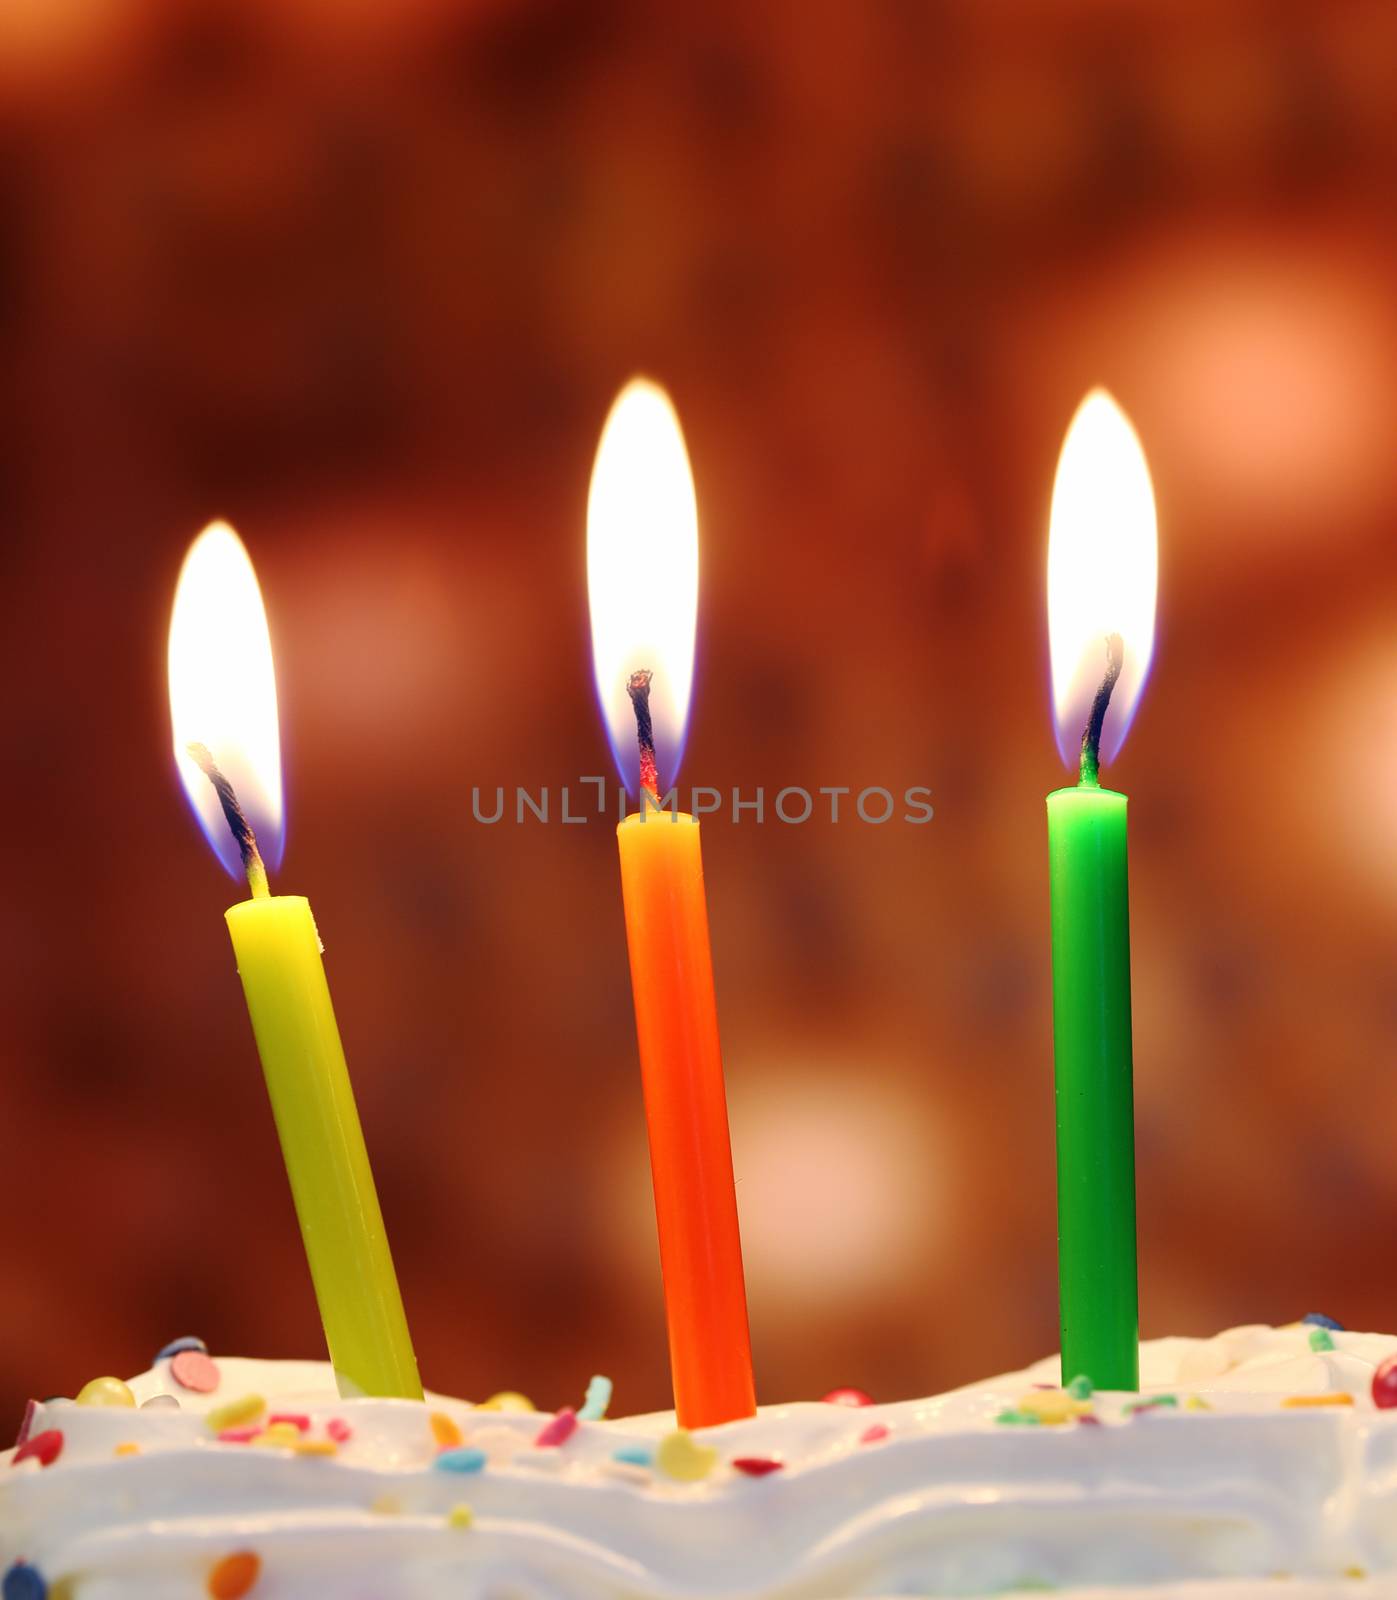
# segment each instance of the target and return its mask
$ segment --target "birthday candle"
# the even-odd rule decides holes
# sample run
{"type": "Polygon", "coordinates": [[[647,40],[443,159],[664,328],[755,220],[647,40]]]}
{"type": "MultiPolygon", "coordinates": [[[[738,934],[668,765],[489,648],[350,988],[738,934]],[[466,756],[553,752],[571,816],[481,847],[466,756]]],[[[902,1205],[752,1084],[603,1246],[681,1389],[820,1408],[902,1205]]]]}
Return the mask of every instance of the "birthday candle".
{"type": "Polygon", "coordinates": [[[1153,645],[1157,558],[1154,502],[1143,451],[1127,419],[1104,390],[1089,393],[1071,423],[1060,458],[1052,502],[1048,566],[1048,609],[1054,700],[1060,750],[1078,772],[1078,783],[1048,796],[1058,1183],[1060,1312],[1063,1381],[1085,1375],[1100,1389],[1132,1390],[1138,1388],[1138,1304],[1126,797],[1100,786],[1099,765],[1120,749],[1147,674],[1153,645]]]}
{"type": "Polygon", "coordinates": [[[341,1394],[422,1398],[422,1389],[322,961],[319,934],[305,897],[270,894],[266,869],[280,858],[281,784],[276,700],[270,640],[260,592],[248,554],[231,528],[216,522],[193,543],[181,571],[170,628],[169,679],[175,758],[188,796],[216,852],[232,872],[245,874],[252,895],[226,913],[331,1359],[341,1394]]]}

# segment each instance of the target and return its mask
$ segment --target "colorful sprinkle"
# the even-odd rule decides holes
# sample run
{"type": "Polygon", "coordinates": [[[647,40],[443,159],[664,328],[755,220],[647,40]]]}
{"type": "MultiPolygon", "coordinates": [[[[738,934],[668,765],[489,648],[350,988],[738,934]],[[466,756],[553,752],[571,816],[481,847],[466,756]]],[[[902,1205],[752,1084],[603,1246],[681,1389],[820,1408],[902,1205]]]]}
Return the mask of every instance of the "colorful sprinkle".
{"type": "Polygon", "coordinates": [[[256,1434],[250,1443],[255,1446],[270,1448],[289,1448],[300,1441],[300,1431],[295,1426],[284,1423],[269,1424],[256,1434]]]}
{"type": "Polygon", "coordinates": [[[392,1494],[384,1494],[377,1497],[370,1503],[369,1510],[374,1514],[386,1516],[392,1516],[402,1514],[403,1506],[400,1497],[392,1494]]]}
{"type": "Polygon", "coordinates": [[[1310,1350],[1317,1353],[1335,1351],[1334,1341],[1327,1328],[1316,1326],[1310,1332],[1308,1336],[1308,1342],[1310,1350]]]}
{"type": "Polygon", "coordinates": [[[203,1340],[195,1336],[182,1336],[165,1345],[152,1360],[152,1368],[162,1361],[188,1351],[208,1355],[208,1347],[203,1340]]]}
{"type": "Polygon", "coordinates": [[[577,1415],[571,1407],[564,1407],[542,1429],[534,1440],[535,1447],[559,1447],[570,1438],[579,1426],[577,1415]]]}
{"type": "Polygon", "coordinates": [[[1040,1419],[1034,1414],[1014,1408],[1008,1408],[998,1413],[994,1419],[997,1424],[1012,1426],[1030,1425],[1035,1426],[1040,1425],[1040,1419]]]}
{"type": "Polygon", "coordinates": [[[464,1436],[459,1426],[446,1413],[435,1411],[429,1414],[429,1422],[433,1436],[439,1449],[453,1449],[463,1444],[464,1436]]]}
{"type": "Polygon", "coordinates": [[[1064,1390],[1052,1389],[1047,1391],[1034,1390],[1020,1397],[1017,1407],[1018,1411],[1032,1415],[1042,1424],[1050,1426],[1062,1426],[1092,1408],[1089,1401],[1076,1399],[1064,1390]]]}
{"type": "Polygon", "coordinates": [[[15,1451],[12,1457],[12,1464],[17,1465],[27,1459],[37,1459],[44,1468],[51,1466],[61,1455],[64,1443],[64,1433],[57,1429],[49,1429],[33,1435],[15,1451]]]}
{"type": "Polygon", "coordinates": [[[38,1569],[22,1561],[16,1561],[6,1572],[0,1586],[0,1597],[4,1600],[45,1600],[49,1593],[47,1584],[38,1569]]]}
{"type": "Polygon", "coordinates": [[[613,1384],[610,1378],[596,1374],[589,1382],[584,1403],[577,1413],[579,1421],[601,1421],[605,1416],[613,1396],[613,1384]]]}
{"type": "Polygon", "coordinates": [[[220,1431],[217,1435],[218,1442],[230,1444],[248,1444],[262,1432],[258,1424],[251,1424],[220,1431]]]}
{"type": "Polygon", "coordinates": [[[349,1424],[342,1418],[331,1418],[326,1425],[326,1434],[337,1443],[347,1443],[353,1436],[353,1431],[349,1424]]]}
{"type": "Polygon", "coordinates": [[[527,1396],[515,1391],[501,1391],[491,1396],[486,1400],[480,1403],[477,1409],[483,1410],[532,1413],[537,1409],[527,1396]]]}
{"type": "Polygon", "coordinates": [[[1191,1395],[1184,1402],[1185,1409],[1194,1412],[1211,1412],[1214,1408],[1205,1399],[1197,1395],[1191,1395]]]}
{"type": "Polygon", "coordinates": [[[261,1561],[255,1553],[244,1551],[224,1556],[211,1570],[206,1583],[207,1593],[215,1600],[240,1600],[252,1590],[260,1575],[261,1561]]]}
{"type": "Polygon", "coordinates": [[[128,1385],[118,1378],[105,1376],[91,1380],[83,1386],[76,1397],[76,1403],[82,1406],[135,1408],[135,1397],[128,1385]]]}
{"type": "Polygon", "coordinates": [[[1103,1425],[1100,1418],[1093,1414],[1083,1414],[1076,1417],[1075,1421],[1077,1426],[1100,1427],[1103,1425]]]}
{"type": "Polygon", "coordinates": [[[717,1450],[696,1443],[688,1430],[676,1429],[663,1437],[656,1448],[655,1463],[659,1471],[677,1481],[698,1481],[708,1476],[717,1462],[717,1450]]]}
{"type": "Polygon", "coordinates": [[[631,1445],[619,1448],[613,1452],[611,1459],[618,1463],[647,1468],[652,1466],[655,1459],[654,1452],[642,1445],[631,1445]]]}
{"type": "Polygon", "coordinates": [[[1094,1395],[1094,1386],[1091,1379],[1085,1375],[1079,1374],[1066,1385],[1066,1392],[1073,1398],[1077,1400],[1088,1400],[1094,1395]]]}
{"type": "Polygon", "coordinates": [[[1376,1368],[1373,1375],[1371,1387],[1372,1398],[1376,1407],[1383,1409],[1397,1408],[1397,1353],[1384,1359],[1376,1368]]]}
{"type": "Polygon", "coordinates": [[[311,1425],[310,1418],[307,1414],[278,1412],[269,1415],[267,1421],[269,1426],[281,1424],[291,1425],[300,1433],[308,1432],[311,1425]]]}
{"type": "Polygon", "coordinates": [[[113,1454],[117,1457],[131,1457],[140,1453],[140,1447],[138,1443],[131,1441],[118,1443],[114,1448],[113,1454]]]}
{"type": "Polygon", "coordinates": [[[456,1473],[478,1473],[487,1465],[487,1456],[484,1450],[472,1447],[458,1447],[441,1450],[433,1462],[434,1469],[456,1473]]]}
{"type": "Polygon", "coordinates": [[[868,1445],[880,1442],[890,1437],[890,1429],[885,1425],[880,1423],[872,1425],[861,1434],[859,1440],[860,1444],[868,1445]]]}
{"type": "Polygon", "coordinates": [[[16,1448],[23,1445],[30,1436],[38,1410],[40,1402],[32,1398],[27,1401],[18,1435],[15,1441],[16,1448]]]}
{"type": "Polygon", "coordinates": [[[460,1503],[451,1508],[446,1517],[447,1526],[454,1529],[469,1529],[474,1523],[474,1514],[472,1509],[468,1504],[460,1503]]]}
{"type": "Polygon", "coordinates": [[[823,1396],[821,1403],[851,1407],[863,1407],[874,1404],[872,1398],[865,1392],[855,1387],[845,1387],[832,1390],[823,1396]]]}
{"type": "Polygon", "coordinates": [[[266,1401],[261,1395],[249,1394],[208,1411],[205,1419],[210,1429],[217,1433],[260,1418],[266,1410],[266,1401]]]}
{"type": "Polygon", "coordinates": [[[1330,1393],[1287,1397],[1280,1402],[1283,1408],[1305,1408],[1335,1406],[1351,1406],[1355,1403],[1352,1394],[1344,1390],[1330,1393]]]}
{"type": "Polygon", "coordinates": [[[1335,1319],[1319,1313],[1308,1313],[1302,1319],[1302,1323],[1322,1328],[1334,1332],[1344,1331],[1343,1325],[1335,1319]]]}
{"type": "Polygon", "coordinates": [[[319,1457],[335,1457],[339,1451],[338,1443],[330,1439],[312,1439],[298,1438],[289,1446],[296,1455],[319,1457]]]}
{"type": "Polygon", "coordinates": [[[219,1388],[220,1373],[216,1363],[205,1353],[192,1348],[179,1353],[170,1362],[170,1375],[183,1388],[200,1393],[213,1393],[219,1388]]]}
{"type": "Polygon", "coordinates": [[[170,1394],[161,1393],[153,1396],[141,1403],[140,1409],[163,1410],[178,1410],[182,1409],[178,1398],[170,1394]]]}
{"type": "Polygon", "coordinates": [[[783,1469],[784,1462],[773,1458],[757,1457],[739,1457],[732,1460],[732,1468],[745,1475],[755,1477],[767,1476],[783,1469]]]}
{"type": "Polygon", "coordinates": [[[1151,1411],[1165,1409],[1176,1409],[1179,1403],[1176,1395],[1164,1394],[1146,1398],[1126,1404],[1122,1409],[1122,1415],[1137,1416],[1151,1411]]]}

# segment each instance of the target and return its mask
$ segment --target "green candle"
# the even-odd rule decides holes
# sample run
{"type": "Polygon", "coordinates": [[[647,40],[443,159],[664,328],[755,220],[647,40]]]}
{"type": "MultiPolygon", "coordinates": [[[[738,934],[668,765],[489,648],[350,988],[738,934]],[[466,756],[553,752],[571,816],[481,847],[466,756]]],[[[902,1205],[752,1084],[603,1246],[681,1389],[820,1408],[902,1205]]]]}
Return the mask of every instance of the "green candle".
{"type": "Polygon", "coordinates": [[[1138,1312],[1126,796],[1101,788],[1084,752],[1082,781],[1048,796],[1057,1143],[1061,1346],[1063,1381],[1085,1374],[1100,1389],[1132,1390],[1138,1387],[1138,1312]]]}
{"type": "Polygon", "coordinates": [[[1058,1193],[1060,1319],[1063,1382],[1082,1374],[1100,1389],[1138,1389],[1138,1296],[1126,797],[1099,785],[1099,763],[1120,747],[1147,671],[1153,636],[1156,561],[1153,499],[1144,458],[1134,431],[1109,396],[1095,390],[1078,410],[1065,442],[1054,491],[1049,554],[1049,616],[1059,743],[1077,757],[1079,782],[1048,796],[1058,1193]]]}

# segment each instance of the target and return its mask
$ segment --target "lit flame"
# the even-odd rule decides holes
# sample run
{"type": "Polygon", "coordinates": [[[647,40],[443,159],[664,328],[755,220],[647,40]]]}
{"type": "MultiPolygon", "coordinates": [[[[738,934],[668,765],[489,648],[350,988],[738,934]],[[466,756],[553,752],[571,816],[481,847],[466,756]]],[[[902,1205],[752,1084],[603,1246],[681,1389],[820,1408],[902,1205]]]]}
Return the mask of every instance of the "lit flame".
{"type": "Polygon", "coordinates": [[[283,843],[281,758],[272,652],[263,601],[251,560],[234,530],[217,521],[204,530],[189,548],[178,580],[168,642],[168,671],[174,754],[184,789],[208,840],[231,876],[243,878],[241,857],[210,780],[187,752],[191,743],[204,744],[232,786],[253,829],[267,868],[279,866],[283,843]]]}
{"type": "Polygon", "coordinates": [[[1118,753],[1128,731],[1150,667],[1153,648],[1157,583],[1157,531],[1153,491],[1142,446],[1129,420],[1106,390],[1097,387],[1082,401],[1069,427],[1058,464],[1052,500],[1048,556],[1048,610],[1050,654],[1057,741],[1064,760],[1075,769],[1094,697],[1107,670],[1107,638],[1118,633],[1123,643],[1123,665],[1109,703],[1101,741],[1101,761],[1108,762],[1118,753]]]}
{"type": "Polygon", "coordinates": [[[616,399],[604,426],[591,478],[587,522],[588,580],[596,687],[622,782],[633,795],[639,792],[639,761],[634,708],[626,688],[631,673],[648,668],[652,673],[650,700],[661,793],[673,786],[683,749],[693,675],[698,579],[697,511],[691,471],[678,418],[665,391],[645,379],[633,379],[616,399]]]}

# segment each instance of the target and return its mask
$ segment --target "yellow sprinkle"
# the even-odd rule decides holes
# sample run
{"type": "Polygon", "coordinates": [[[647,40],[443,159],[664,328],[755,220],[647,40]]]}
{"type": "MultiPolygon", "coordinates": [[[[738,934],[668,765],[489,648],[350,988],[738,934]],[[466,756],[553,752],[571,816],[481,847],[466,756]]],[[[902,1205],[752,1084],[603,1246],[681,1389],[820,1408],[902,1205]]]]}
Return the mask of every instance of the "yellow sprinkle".
{"type": "Polygon", "coordinates": [[[401,1514],[403,1507],[399,1497],[392,1494],[384,1494],[372,1501],[369,1508],[371,1512],[381,1515],[390,1516],[401,1514]]]}
{"type": "Polygon", "coordinates": [[[138,1443],[129,1441],[116,1444],[113,1454],[118,1457],[129,1457],[140,1453],[140,1447],[138,1443]]]}
{"type": "Polygon", "coordinates": [[[255,1421],[266,1409],[266,1402],[260,1395],[250,1394],[208,1411],[205,1421],[215,1433],[255,1421]]]}
{"type": "Polygon", "coordinates": [[[276,1423],[268,1426],[249,1441],[252,1445],[270,1448],[287,1448],[292,1447],[301,1441],[300,1430],[292,1423],[276,1423]]]}
{"type": "Polygon", "coordinates": [[[1050,1426],[1063,1425],[1081,1415],[1090,1414],[1093,1408],[1089,1401],[1079,1401],[1062,1390],[1035,1390],[1022,1395],[1017,1402],[1017,1409],[1035,1416],[1041,1424],[1050,1426]]]}
{"type": "Polygon", "coordinates": [[[1343,1569],[1343,1576],[1347,1578],[1363,1580],[1368,1576],[1367,1569],[1359,1565],[1353,1565],[1343,1569]]]}
{"type": "Polygon", "coordinates": [[[1185,1402],[1185,1409],[1192,1411],[1210,1411],[1214,1409],[1206,1400],[1199,1396],[1195,1395],[1188,1397],[1185,1402]]]}
{"type": "Polygon", "coordinates": [[[312,1439],[298,1438],[289,1447],[298,1455],[327,1457],[338,1455],[339,1447],[336,1441],[329,1439],[312,1439]]]}
{"type": "Polygon", "coordinates": [[[513,1391],[500,1391],[478,1405],[476,1409],[509,1412],[534,1412],[536,1408],[531,1400],[521,1393],[513,1391]]]}
{"type": "Polygon", "coordinates": [[[95,1378],[86,1383],[76,1396],[76,1403],[85,1406],[134,1408],[136,1404],[134,1394],[126,1383],[114,1377],[106,1376],[95,1378]]]}
{"type": "Polygon", "coordinates": [[[1355,1403],[1352,1394],[1344,1391],[1315,1395],[1291,1396],[1281,1400],[1281,1405],[1286,1408],[1301,1408],[1331,1406],[1351,1406],[1355,1403]]]}
{"type": "Polygon", "coordinates": [[[474,1514],[469,1504],[461,1503],[452,1507],[447,1516],[447,1523],[449,1527],[457,1529],[465,1529],[470,1527],[474,1520],[474,1514]]]}
{"type": "Polygon", "coordinates": [[[656,1450],[655,1463],[660,1472],[678,1481],[698,1481],[709,1475],[717,1461],[717,1450],[697,1444],[687,1430],[677,1429],[662,1438],[656,1450]]]}
{"type": "Polygon", "coordinates": [[[429,1415],[430,1427],[439,1448],[446,1449],[462,1446],[464,1440],[462,1431],[452,1418],[443,1412],[435,1411],[429,1415]]]}

